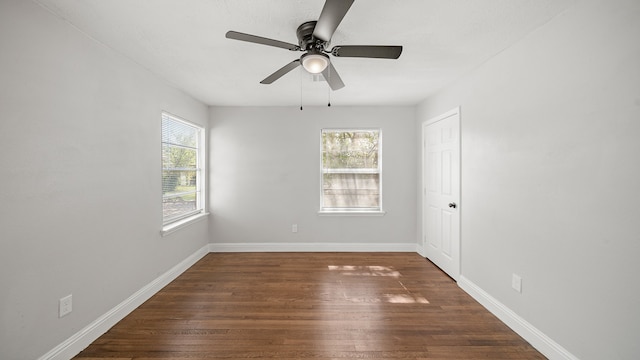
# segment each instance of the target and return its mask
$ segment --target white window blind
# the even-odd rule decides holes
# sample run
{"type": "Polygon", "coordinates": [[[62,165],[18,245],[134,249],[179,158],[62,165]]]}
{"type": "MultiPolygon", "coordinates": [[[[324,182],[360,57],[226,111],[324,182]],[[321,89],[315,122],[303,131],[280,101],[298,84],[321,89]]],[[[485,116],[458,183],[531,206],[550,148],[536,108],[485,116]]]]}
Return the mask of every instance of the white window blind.
{"type": "Polygon", "coordinates": [[[321,134],[322,172],[321,212],[363,212],[382,212],[381,189],[381,137],[380,130],[374,129],[359,130],[323,129],[321,134]]]}
{"type": "Polygon", "coordinates": [[[202,190],[202,171],[201,167],[202,149],[201,138],[202,128],[166,113],[162,113],[162,183],[163,223],[166,224],[192,216],[203,212],[202,190]]]}

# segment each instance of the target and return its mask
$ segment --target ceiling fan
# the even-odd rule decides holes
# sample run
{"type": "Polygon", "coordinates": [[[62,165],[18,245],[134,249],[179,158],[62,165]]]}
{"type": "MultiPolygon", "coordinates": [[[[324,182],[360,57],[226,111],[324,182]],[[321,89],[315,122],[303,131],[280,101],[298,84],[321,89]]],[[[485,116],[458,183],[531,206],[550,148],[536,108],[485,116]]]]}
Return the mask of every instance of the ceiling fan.
{"type": "Polygon", "coordinates": [[[328,54],[338,57],[349,57],[397,59],[402,52],[402,46],[364,45],[347,45],[335,46],[329,50],[329,44],[335,31],[355,0],[326,0],[325,4],[317,21],[309,21],[302,24],[298,27],[296,33],[298,40],[298,45],[253,35],[232,31],[226,32],[226,38],[282,48],[292,51],[300,51],[305,52],[301,57],[284,66],[260,82],[264,84],[270,84],[299,66],[302,65],[304,69],[313,74],[322,74],[332,90],[337,90],[343,88],[344,84],[331,62],[328,54]]]}

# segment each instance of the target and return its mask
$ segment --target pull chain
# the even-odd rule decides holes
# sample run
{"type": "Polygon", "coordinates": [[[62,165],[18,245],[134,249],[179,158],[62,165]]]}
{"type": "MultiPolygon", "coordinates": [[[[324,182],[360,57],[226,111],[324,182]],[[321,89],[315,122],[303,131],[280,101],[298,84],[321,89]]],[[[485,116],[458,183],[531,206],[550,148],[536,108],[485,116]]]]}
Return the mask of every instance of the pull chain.
{"type": "Polygon", "coordinates": [[[301,66],[299,67],[300,69],[299,73],[300,77],[300,109],[302,112],[303,108],[303,87],[303,77],[302,72],[303,68],[301,66]]]}
{"type": "MultiPolygon", "coordinates": [[[[328,79],[324,79],[327,80],[328,98],[328,107],[331,107],[331,88],[329,85],[329,79],[328,79]]],[[[329,66],[328,70],[327,68],[327,73],[329,78],[331,77],[331,66],[329,66]]]]}

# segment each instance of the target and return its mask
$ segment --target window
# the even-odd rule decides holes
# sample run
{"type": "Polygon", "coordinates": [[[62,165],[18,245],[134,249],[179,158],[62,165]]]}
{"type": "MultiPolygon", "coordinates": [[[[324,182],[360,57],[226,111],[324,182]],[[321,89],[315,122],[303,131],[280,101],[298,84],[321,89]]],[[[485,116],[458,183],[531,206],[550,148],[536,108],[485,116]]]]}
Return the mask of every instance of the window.
{"type": "Polygon", "coordinates": [[[203,180],[202,169],[204,161],[203,151],[203,128],[185,121],[167,113],[162,113],[162,186],[163,224],[166,225],[202,213],[204,209],[203,192],[203,180]]]}
{"type": "Polygon", "coordinates": [[[322,178],[321,201],[320,213],[356,213],[361,212],[382,213],[381,186],[381,134],[379,129],[352,130],[336,129],[323,129],[321,133],[322,178]]]}

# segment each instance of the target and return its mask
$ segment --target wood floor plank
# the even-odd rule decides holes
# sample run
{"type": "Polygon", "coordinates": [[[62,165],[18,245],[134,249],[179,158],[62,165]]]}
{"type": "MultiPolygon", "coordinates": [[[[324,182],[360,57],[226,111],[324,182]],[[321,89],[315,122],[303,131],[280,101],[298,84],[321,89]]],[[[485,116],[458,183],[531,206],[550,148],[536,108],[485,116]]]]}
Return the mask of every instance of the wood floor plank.
{"type": "Polygon", "coordinates": [[[410,359],[414,360],[459,359],[546,359],[542,355],[464,292],[435,266],[415,253],[211,253],[205,257],[142,305],[74,358],[80,360],[114,359],[141,360],[164,359],[356,359],[410,359]]]}

